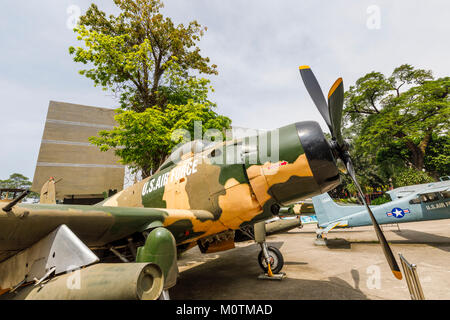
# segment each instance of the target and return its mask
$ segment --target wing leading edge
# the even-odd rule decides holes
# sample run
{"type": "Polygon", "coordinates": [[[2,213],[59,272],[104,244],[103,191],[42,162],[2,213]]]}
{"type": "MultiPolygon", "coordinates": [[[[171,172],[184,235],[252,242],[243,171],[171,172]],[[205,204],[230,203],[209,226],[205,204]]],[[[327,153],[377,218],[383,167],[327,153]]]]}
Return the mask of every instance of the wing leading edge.
{"type": "Polygon", "coordinates": [[[212,213],[202,210],[189,210],[127,207],[113,207],[70,205],[36,205],[20,204],[7,213],[0,209],[0,261],[5,259],[10,254],[27,248],[47,235],[61,225],[66,224],[88,247],[102,246],[111,242],[122,239],[132,234],[161,226],[167,227],[173,234],[178,243],[193,239],[202,235],[216,222],[212,213]]]}

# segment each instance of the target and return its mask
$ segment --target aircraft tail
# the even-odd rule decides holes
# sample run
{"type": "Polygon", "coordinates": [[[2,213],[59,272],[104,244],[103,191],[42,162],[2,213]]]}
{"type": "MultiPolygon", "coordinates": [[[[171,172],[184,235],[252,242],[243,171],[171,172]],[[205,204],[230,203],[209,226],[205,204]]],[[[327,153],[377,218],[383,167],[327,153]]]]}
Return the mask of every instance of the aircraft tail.
{"type": "Polygon", "coordinates": [[[53,177],[46,182],[44,184],[41,189],[40,196],[40,203],[43,204],[56,204],[56,189],[55,184],[60,181],[55,181],[53,177]]]}
{"type": "Polygon", "coordinates": [[[332,222],[340,220],[340,219],[357,212],[361,210],[361,206],[344,206],[336,204],[333,200],[328,194],[329,193],[325,193],[318,196],[313,197],[312,200],[317,219],[318,219],[319,226],[325,226],[332,222]]]}

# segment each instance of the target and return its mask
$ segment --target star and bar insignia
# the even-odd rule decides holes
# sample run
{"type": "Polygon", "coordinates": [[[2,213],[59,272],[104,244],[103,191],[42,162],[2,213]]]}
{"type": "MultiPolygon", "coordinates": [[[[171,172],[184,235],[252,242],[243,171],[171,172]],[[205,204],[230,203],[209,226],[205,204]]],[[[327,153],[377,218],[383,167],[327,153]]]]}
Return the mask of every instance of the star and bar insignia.
{"type": "Polygon", "coordinates": [[[389,217],[402,218],[406,215],[404,214],[410,213],[409,209],[393,208],[391,212],[387,212],[386,215],[389,217]]]}

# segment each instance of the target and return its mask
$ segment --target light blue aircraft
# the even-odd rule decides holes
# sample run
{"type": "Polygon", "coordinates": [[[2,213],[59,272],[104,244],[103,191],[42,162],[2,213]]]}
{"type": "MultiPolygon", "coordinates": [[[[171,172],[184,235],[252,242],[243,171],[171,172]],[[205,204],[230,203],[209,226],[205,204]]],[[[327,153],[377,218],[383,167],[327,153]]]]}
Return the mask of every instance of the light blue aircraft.
{"type": "MultiPolygon", "coordinates": [[[[443,219],[450,219],[450,181],[441,181],[439,182],[416,185],[398,188],[387,192],[393,201],[380,205],[374,205],[370,207],[379,225],[388,224],[421,221],[443,219]]],[[[356,227],[373,225],[364,206],[360,205],[339,205],[334,202],[327,192],[318,196],[312,198],[313,203],[318,223],[317,238],[325,238],[328,232],[337,227],[356,227]]]]}

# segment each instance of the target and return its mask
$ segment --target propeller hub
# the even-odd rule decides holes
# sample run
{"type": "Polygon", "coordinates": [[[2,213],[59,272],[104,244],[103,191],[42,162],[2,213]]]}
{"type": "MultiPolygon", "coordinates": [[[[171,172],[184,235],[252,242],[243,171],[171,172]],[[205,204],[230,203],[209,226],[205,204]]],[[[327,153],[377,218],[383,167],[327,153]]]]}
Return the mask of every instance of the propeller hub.
{"type": "Polygon", "coordinates": [[[312,172],[317,183],[322,193],[334,189],[340,182],[339,172],[337,167],[333,149],[325,137],[321,128],[317,122],[308,121],[296,123],[297,132],[312,172]]]}

